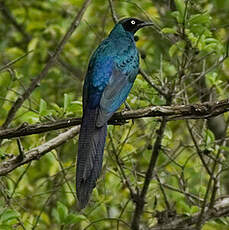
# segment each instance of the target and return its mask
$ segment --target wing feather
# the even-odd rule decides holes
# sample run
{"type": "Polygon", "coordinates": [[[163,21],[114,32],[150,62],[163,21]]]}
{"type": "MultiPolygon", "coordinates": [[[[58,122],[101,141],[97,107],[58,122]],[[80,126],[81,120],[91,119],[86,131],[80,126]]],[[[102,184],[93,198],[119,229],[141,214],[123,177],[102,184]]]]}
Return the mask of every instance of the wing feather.
{"type": "Polygon", "coordinates": [[[103,126],[109,119],[113,114],[121,105],[126,99],[133,85],[135,79],[138,72],[138,62],[136,62],[135,68],[130,68],[130,71],[123,69],[123,70],[114,65],[115,66],[113,70],[107,86],[105,88],[102,95],[100,102],[99,114],[98,114],[96,126],[99,127],[103,126]]]}

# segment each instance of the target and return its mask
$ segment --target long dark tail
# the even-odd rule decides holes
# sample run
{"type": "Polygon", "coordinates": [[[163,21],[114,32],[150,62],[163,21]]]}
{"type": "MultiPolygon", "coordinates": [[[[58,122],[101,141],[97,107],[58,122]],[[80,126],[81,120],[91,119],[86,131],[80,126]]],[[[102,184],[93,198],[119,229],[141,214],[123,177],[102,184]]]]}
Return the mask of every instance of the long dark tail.
{"type": "Polygon", "coordinates": [[[103,157],[104,148],[107,131],[107,124],[101,127],[96,127],[96,122],[98,111],[98,109],[93,109],[93,110],[86,108],[84,112],[83,120],[81,126],[78,145],[77,169],[76,172],[76,190],[80,208],[84,208],[87,204],[89,200],[91,194],[93,190],[96,185],[96,181],[98,178],[101,172],[103,157]]]}

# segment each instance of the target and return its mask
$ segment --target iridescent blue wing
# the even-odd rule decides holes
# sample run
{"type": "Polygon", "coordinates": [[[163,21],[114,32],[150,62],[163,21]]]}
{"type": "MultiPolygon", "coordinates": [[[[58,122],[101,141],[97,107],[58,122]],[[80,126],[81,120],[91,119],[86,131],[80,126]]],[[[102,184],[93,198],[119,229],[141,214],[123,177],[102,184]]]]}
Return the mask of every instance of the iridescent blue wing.
{"type": "Polygon", "coordinates": [[[108,83],[103,92],[100,102],[100,107],[96,125],[99,127],[103,126],[126,99],[133,85],[135,79],[138,72],[139,64],[139,59],[138,54],[136,48],[134,54],[126,55],[123,60],[119,60],[119,65],[116,61],[113,66],[113,70],[108,83]]]}

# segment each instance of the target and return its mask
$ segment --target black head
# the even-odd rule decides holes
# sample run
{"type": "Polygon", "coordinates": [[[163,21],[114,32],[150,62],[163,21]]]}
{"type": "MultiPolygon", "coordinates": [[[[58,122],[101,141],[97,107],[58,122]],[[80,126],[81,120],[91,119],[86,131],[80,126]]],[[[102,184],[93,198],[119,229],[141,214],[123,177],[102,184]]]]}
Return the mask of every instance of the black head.
{"type": "Polygon", "coordinates": [[[130,32],[134,34],[137,30],[145,26],[149,26],[153,24],[150,22],[145,22],[136,18],[126,18],[121,20],[120,19],[119,24],[121,24],[125,30],[126,31],[130,32]]]}

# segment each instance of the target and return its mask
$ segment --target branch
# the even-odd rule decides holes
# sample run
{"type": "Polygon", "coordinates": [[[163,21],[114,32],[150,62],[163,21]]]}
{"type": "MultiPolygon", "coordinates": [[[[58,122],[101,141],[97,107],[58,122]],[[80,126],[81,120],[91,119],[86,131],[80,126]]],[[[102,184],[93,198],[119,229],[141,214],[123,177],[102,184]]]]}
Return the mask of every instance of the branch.
{"type": "Polygon", "coordinates": [[[23,55],[17,58],[12,61],[11,61],[3,66],[1,67],[0,68],[0,72],[10,67],[22,59],[28,55],[32,52],[34,51],[32,50],[30,51],[29,51],[23,55]]]}
{"type": "MultiPolygon", "coordinates": [[[[168,223],[166,223],[150,228],[150,230],[186,230],[191,228],[189,227],[192,227],[197,223],[200,212],[188,217],[177,217],[173,220],[168,223]]],[[[229,197],[226,197],[216,203],[213,208],[209,209],[206,208],[204,212],[203,213],[203,217],[205,221],[205,222],[211,220],[229,215],[229,197]]]]}
{"type": "MultiPolygon", "coordinates": [[[[208,102],[200,104],[186,105],[159,106],[153,106],[135,110],[128,111],[124,111],[115,113],[109,121],[109,124],[115,125],[119,125],[124,123],[128,120],[147,117],[157,117],[159,116],[164,117],[164,116],[168,117],[168,120],[198,119],[204,119],[216,116],[229,111],[229,99],[213,102],[208,102]]],[[[66,128],[81,124],[81,118],[70,118],[68,119],[59,120],[57,121],[30,125],[27,123],[22,123],[19,127],[2,130],[0,130],[0,139],[18,137],[35,134],[66,128]]]]}
{"type": "Polygon", "coordinates": [[[20,166],[30,162],[34,160],[38,160],[44,155],[49,152],[53,149],[61,145],[65,142],[77,135],[79,132],[80,126],[75,126],[67,131],[63,133],[62,133],[56,137],[41,145],[32,149],[25,153],[23,159],[20,161],[17,156],[16,156],[11,159],[0,164],[0,176],[6,175],[7,174],[20,166]]]}
{"type": "Polygon", "coordinates": [[[89,4],[91,0],[85,0],[85,1],[82,7],[74,19],[70,27],[57,47],[55,52],[54,52],[53,56],[50,57],[47,63],[39,75],[33,80],[32,81],[30,85],[23,94],[19,97],[18,97],[16,101],[11,108],[9,112],[6,120],[2,126],[3,129],[7,128],[13,119],[16,113],[22,105],[26,99],[28,99],[31,94],[35,89],[41,80],[46,77],[47,74],[50,68],[52,67],[67,41],[68,41],[70,37],[74,31],[78,26],[82,18],[84,13],[89,5],[89,4]]]}
{"type": "Polygon", "coordinates": [[[115,11],[113,4],[113,1],[111,0],[109,0],[109,4],[112,16],[113,21],[115,24],[118,23],[118,18],[115,11]]]}
{"type": "Polygon", "coordinates": [[[152,177],[156,164],[159,153],[161,149],[161,144],[164,132],[166,125],[167,122],[165,118],[163,118],[159,129],[157,132],[157,137],[154,146],[150,161],[146,174],[142,190],[141,189],[141,193],[136,196],[136,204],[134,213],[131,225],[131,229],[134,230],[139,230],[140,223],[140,219],[143,212],[146,201],[146,197],[147,193],[152,177]]]}

